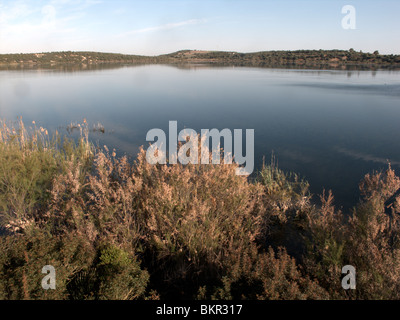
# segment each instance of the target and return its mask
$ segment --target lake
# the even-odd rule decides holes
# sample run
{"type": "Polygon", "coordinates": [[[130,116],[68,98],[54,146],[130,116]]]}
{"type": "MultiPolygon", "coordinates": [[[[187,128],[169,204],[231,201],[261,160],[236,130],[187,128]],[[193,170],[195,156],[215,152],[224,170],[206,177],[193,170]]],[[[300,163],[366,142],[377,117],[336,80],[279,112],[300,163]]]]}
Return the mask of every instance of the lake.
{"type": "Polygon", "coordinates": [[[296,172],[309,181],[313,194],[320,194],[324,188],[333,190],[337,205],[348,208],[356,204],[359,197],[358,184],[366,173],[387,168],[388,160],[399,174],[400,160],[400,71],[347,71],[276,69],[241,67],[215,67],[204,65],[181,66],[165,65],[142,65],[74,71],[51,69],[0,71],[0,117],[7,120],[15,120],[21,115],[27,127],[35,120],[36,125],[46,127],[51,132],[58,130],[67,134],[68,124],[82,122],[85,117],[91,126],[99,123],[105,128],[105,132],[91,132],[90,137],[94,143],[116,149],[118,154],[127,154],[133,158],[141,145],[147,146],[146,133],[152,128],[160,128],[167,132],[170,119],[178,121],[178,129],[191,128],[198,132],[202,129],[255,129],[255,168],[260,169],[264,155],[268,164],[273,152],[281,169],[296,172]]]}

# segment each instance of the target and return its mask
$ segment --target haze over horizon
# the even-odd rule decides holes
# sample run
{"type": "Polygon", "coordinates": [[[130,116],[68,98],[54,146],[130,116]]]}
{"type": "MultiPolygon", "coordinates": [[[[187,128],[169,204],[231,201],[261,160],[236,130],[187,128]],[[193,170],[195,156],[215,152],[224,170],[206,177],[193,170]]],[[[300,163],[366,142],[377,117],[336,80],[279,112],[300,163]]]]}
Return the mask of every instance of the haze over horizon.
{"type": "Polygon", "coordinates": [[[213,50],[247,52],[278,50],[320,49],[329,50],[333,49],[346,50],[353,47],[356,51],[371,52],[378,50],[383,54],[400,54],[400,48],[395,40],[400,38],[400,21],[397,16],[400,11],[400,2],[393,0],[374,1],[368,0],[343,1],[289,0],[281,1],[229,0],[173,0],[169,1],[153,0],[146,1],[102,0],[20,0],[14,1],[0,0],[0,53],[26,53],[60,51],[94,51],[146,55],[156,55],[169,53],[184,49],[199,50],[213,50]],[[341,23],[343,17],[342,10],[343,5],[353,5],[356,10],[356,29],[343,29],[341,23]]]}

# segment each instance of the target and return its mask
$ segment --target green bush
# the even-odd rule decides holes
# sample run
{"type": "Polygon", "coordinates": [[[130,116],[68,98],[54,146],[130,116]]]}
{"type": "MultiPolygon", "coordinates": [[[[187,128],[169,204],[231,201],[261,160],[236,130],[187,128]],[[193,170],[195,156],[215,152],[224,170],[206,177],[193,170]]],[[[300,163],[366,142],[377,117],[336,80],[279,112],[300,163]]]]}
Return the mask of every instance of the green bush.
{"type": "Polygon", "coordinates": [[[144,297],[149,276],[147,272],[140,269],[140,266],[135,257],[131,257],[128,253],[123,250],[109,244],[99,246],[97,256],[90,267],[81,271],[72,278],[68,286],[69,298],[82,300],[85,299],[129,300],[142,298],[144,297]]]}
{"type": "Polygon", "coordinates": [[[35,230],[28,236],[17,235],[15,236],[4,236],[0,237],[0,249],[2,253],[0,256],[0,299],[7,299],[18,300],[25,299],[67,299],[69,295],[67,288],[70,278],[76,273],[87,266],[94,257],[94,251],[85,238],[80,238],[75,235],[65,235],[61,238],[52,236],[39,230],[35,230]],[[45,275],[41,273],[42,269],[46,265],[52,265],[56,271],[56,290],[49,289],[45,290],[41,287],[41,282],[45,275]]]}

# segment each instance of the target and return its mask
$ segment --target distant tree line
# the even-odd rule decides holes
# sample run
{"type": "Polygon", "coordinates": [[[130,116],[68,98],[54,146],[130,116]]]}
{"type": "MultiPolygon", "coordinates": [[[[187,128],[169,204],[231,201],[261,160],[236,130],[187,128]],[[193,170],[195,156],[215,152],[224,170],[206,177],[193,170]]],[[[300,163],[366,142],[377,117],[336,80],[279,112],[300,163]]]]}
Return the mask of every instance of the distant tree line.
{"type": "Polygon", "coordinates": [[[377,68],[381,67],[390,68],[400,68],[400,55],[382,55],[377,51],[370,53],[358,52],[353,49],[348,50],[307,50],[285,51],[267,51],[251,53],[245,53],[218,51],[208,51],[184,50],[168,54],[151,57],[152,56],[128,55],[111,53],[91,52],[74,52],[70,51],[62,52],[39,53],[25,54],[4,54],[0,55],[0,66],[28,64],[33,66],[40,65],[80,64],[85,65],[116,63],[191,63],[200,62],[277,67],[287,67],[289,66],[315,68],[330,68],[358,66],[358,67],[377,68]]]}
{"type": "Polygon", "coordinates": [[[124,63],[143,62],[147,62],[152,60],[152,58],[138,55],[128,55],[111,53],[91,52],[75,52],[68,51],[64,52],[37,53],[23,54],[4,54],[0,55],[0,64],[34,64],[32,65],[38,64],[42,65],[51,64],[87,64],[110,63],[120,62],[124,63]]]}

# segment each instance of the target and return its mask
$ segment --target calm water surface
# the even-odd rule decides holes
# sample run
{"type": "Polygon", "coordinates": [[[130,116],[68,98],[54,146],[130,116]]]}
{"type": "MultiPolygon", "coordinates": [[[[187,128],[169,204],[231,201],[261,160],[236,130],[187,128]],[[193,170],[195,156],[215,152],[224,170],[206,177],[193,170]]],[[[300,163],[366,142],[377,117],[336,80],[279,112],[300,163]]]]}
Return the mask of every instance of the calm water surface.
{"type": "Polygon", "coordinates": [[[255,129],[255,156],[256,168],[260,167],[263,156],[269,161],[272,151],[276,156],[280,168],[297,172],[311,183],[311,192],[319,194],[323,188],[333,190],[337,204],[346,207],[352,206],[358,199],[358,183],[366,173],[386,168],[388,159],[399,174],[400,166],[400,71],[321,71],[228,67],[224,68],[210,67],[177,68],[173,66],[151,65],[147,66],[130,66],[112,69],[66,72],[45,70],[0,71],[0,118],[15,121],[21,115],[28,126],[35,119],[36,124],[47,128],[51,131],[65,129],[69,123],[80,122],[85,118],[92,125],[100,122],[105,128],[105,133],[91,133],[91,139],[96,143],[117,149],[119,154],[127,154],[134,157],[141,145],[148,145],[145,139],[147,131],[153,128],[160,128],[168,132],[168,121],[177,120],[179,130],[185,127],[197,130],[204,129],[255,129]]]}

